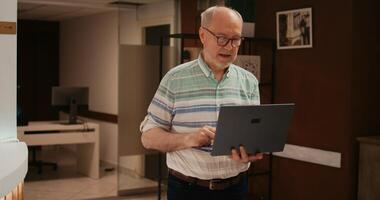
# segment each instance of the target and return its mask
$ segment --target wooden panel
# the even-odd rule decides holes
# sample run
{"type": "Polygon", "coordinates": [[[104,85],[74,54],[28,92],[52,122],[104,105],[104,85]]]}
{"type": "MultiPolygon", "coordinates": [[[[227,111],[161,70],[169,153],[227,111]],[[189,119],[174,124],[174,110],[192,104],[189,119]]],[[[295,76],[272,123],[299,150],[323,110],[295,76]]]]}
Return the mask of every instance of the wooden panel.
{"type": "MultiPolygon", "coordinates": [[[[197,1],[189,0],[182,0],[181,3],[181,32],[184,33],[196,33],[197,35],[200,25],[200,14],[201,12],[197,10],[197,1]]],[[[187,39],[185,40],[184,41],[184,46],[187,47],[201,47],[202,45],[200,41],[201,40],[187,39]]]]}
{"type": "Polygon", "coordinates": [[[0,200],[24,200],[24,184],[23,182],[21,183],[8,194],[6,196],[2,197],[0,197],[0,200]]]}
{"type": "Polygon", "coordinates": [[[51,107],[51,90],[52,86],[58,86],[59,82],[59,22],[48,22],[21,20],[18,23],[17,46],[17,84],[19,87],[17,93],[17,104],[20,105],[22,118],[27,121],[56,120],[58,119],[58,110],[51,107]]]}
{"type": "Polygon", "coordinates": [[[16,22],[0,22],[0,34],[16,34],[16,22]]]}
{"type": "MultiPolygon", "coordinates": [[[[357,156],[358,144],[354,141],[355,136],[368,135],[378,135],[379,126],[378,119],[380,95],[378,88],[379,60],[380,48],[378,48],[380,30],[379,32],[376,1],[366,0],[362,1],[356,0],[347,1],[341,0],[336,1],[286,0],[280,1],[272,0],[256,1],[256,37],[276,38],[276,26],[275,15],[277,11],[309,7],[313,7],[313,49],[278,50],[275,103],[296,102],[296,109],[293,122],[290,129],[288,143],[303,146],[341,153],[341,168],[339,169],[282,158],[276,158],[273,166],[273,199],[291,200],[306,199],[312,200],[323,199],[350,200],[356,198],[357,162],[357,156]]],[[[196,1],[181,1],[182,32],[195,32],[198,14],[196,10],[196,1]]],[[[254,190],[258,197],[263,196],[266,200],[266,180],[261,185],[255,185],[254,190]]],[[[254,166],[260,166],[263,162],[259,162],[254,166]]]]}
{"type": "Polygon", "coordinates": [[[296,102],[296,109],[289,133],[288,143],[303,146],[341,153],[341,168],[339,169],[282,158],[275,158],[273,168],[273,199],[291,200],[306,199],[312,200],[323,199],[355,199],[355,182],[353,136],[350,127],[350,102],[352,58],[352,3],[341,0],[332,2],[302,0],[298,1],[287,0],[283,1],[267,0],[269,1],[257,1],[256,37],[276,37],[276,24],[275,17],[276,11],[308,7],[313,7],[313,48],[307,49],[278,50],[276,91],[275,98],[276,103],[289,102],[296,102]],[[335,25],[339,23],[339,32],[335,25]],[[340,14],[336,16],[336,9],[340,14]]]}
{"type": "Polygon", "coordinates": [[[354,67],[353,68],[353,78],[352,83],[354,87],[352,89],[352,106],[353,119],[352,128],[353,126],[355,136],[364,136],[379,135],[380,125],[379,121],[380,103],[379,85],[378,76],[380,73],[380,50],[379,46],[380,42],[380,32],[377,1],[369,0],[355,0],[353,6],[354,8],[353,31],[354,38],[353,43],[353,48],[354,50],[352,58],[354,67]]]}

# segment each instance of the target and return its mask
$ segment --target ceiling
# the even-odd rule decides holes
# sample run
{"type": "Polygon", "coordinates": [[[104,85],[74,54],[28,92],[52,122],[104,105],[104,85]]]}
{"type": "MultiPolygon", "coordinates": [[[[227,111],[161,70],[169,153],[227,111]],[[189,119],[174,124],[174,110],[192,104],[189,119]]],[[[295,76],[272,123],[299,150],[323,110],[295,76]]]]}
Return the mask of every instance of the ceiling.
{"type": "Polygon", "coordinates": [[[138,6],[146,4],[154,3],[163,0],[18,0],[18,18],[21,19],[37,20],[54,21],[59,21],[67,19],[99,13],[119,9],[117,8],[130,9],[134,9],[138,6]]]}

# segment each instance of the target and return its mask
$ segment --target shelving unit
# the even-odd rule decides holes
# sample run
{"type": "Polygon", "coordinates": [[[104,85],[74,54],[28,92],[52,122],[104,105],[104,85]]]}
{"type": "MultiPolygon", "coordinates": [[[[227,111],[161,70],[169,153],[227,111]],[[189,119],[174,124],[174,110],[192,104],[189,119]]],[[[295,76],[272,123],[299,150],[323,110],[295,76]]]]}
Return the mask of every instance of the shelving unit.
{"type": "MultiPolygon", "coordinates": [[[[276,43],[275,39],[267,38],[245,38],[240,46],[238,54],[241,55],[260,55],[260,76],[261,78],[259,84],[260,94],[260,98],[261,104],[271,104],[275,102],[275,91],[276,59],[276,43]]],[[[193,40],[197,45],[201,45],[198,34],[193,34],[183,33],[181,34],[173,34],[161,37],[160,44],[160,63],[159,67],[160,81],[164,75],[163,72],[164,67],[163,64],[163,49],[164,40],[171,39],[180,39],[180,63],[177,64],[183,63],[184,57],[185,40],[193,40]]],[[[257,176],[268,176],[268,190],[267,199],[271,200],[272,192],[272,171],[273,155],[269,153],[268,158],[268,168],[264,170],[255,170],[254,164],[252,164],[249,170],[249,178],[257,176]]],[[[158,166],[158,199],[161,200],[161,189],[163,177],[162,176],[162,155],[163,154],[159,153],[158,166]]]]}

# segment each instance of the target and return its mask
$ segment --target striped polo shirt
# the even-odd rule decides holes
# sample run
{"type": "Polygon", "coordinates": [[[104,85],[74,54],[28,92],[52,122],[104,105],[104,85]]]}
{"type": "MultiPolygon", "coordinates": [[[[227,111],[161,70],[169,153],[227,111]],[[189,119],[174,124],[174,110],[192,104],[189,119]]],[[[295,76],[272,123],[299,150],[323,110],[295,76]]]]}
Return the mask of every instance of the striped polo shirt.
{"type": "MultiPolygon", "coordinates": [[[[260,105],[258,82],[254,75],[244,69],[232,64],[227,69],[222,79],[218,81],[214,78],[214,74],[204,61],[201,55],[197,59],[180,65],[170,70],[162,80],[152,101],[148,109],[148,113],[140,127],[143,132],[155,127],[160,127],[175,134],[184,134],[194,132],[205,125],[216,127],[220,107],[228,105],[260,105]]],[[[246,171],[249,167],[249,163],[243,164],[232,160],[227,156],[220,156],[212,157],[208,151],[197,148],[191,148],[167,153],[167,166],[185,175],[202,179],[215,179],[219,178],[223,179],[235,176],[241,172],[246,171]]]]}

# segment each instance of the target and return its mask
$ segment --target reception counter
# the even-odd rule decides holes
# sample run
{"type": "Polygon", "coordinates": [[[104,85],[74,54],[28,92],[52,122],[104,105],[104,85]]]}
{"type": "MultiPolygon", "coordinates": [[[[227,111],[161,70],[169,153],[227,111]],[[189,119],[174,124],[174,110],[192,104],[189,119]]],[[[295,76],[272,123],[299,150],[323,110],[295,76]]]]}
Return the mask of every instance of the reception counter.
{"type": "Polygon", "coordinates": [[[16,141],[2,142],[0,140],[0,199],[22,199],[23,194],[22,189],[22,184],[27,172],[28,164],[28,152],[27,147],[25,143],[16,141]]]}

